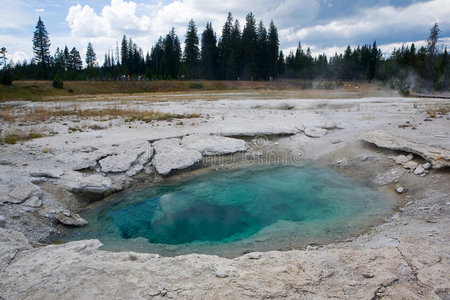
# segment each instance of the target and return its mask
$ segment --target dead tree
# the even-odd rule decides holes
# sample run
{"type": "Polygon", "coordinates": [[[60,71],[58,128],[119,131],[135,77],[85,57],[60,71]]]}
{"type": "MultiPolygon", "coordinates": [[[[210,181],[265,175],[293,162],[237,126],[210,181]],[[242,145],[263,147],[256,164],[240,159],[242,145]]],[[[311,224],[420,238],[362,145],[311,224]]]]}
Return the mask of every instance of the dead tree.
{"type": "Polygon", "coordinates": [[[437,52],[436,46],[438,38],[438,35],[440,30],[437,23],[435,23],[435,24],[430,30],[430,34],[427,40],[427,54],[425,80],[425,86],[428,91],[432,90],[433,86],[434,79],[435,63],[435,59],[437,52]]]}

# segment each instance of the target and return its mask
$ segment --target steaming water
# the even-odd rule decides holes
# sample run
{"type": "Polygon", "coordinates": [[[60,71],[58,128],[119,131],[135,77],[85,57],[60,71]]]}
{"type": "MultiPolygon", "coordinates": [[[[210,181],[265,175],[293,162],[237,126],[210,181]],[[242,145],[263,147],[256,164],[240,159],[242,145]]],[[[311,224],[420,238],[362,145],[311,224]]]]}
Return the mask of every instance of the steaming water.
{"type": "Polygon", "coordinates": [[[153,186],[141,191],[123,195],[113,203],[109,203],[91,210],[81,215],[89,221],[89,225],[74,230],[63,240],[98,239],[104,244],[104,249],[117,251],[128,250],[157,253],[168,256],[190,253],[204,253],[232,257],[250,251],[283,250],[302,247],[314,243],[325,243],[346,238],[362,231],[375,224],[392,211],[392,202],[383,195],[332,170],[318,167],[267,166],[265,167],[252,167],[203,175],[180,182],[164,185],[153,186]]]}

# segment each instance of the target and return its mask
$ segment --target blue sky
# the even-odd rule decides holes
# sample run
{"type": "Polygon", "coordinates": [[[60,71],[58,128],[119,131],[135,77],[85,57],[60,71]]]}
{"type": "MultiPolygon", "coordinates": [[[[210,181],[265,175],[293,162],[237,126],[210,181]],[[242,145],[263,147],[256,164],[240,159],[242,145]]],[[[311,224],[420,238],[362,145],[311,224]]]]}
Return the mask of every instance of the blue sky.
{"type": "Polygon", "coordinates": [[[422,46],[429,33],[429,29],[436,21],[440,28],[440,47],[450,46],[450,0],[419,1],[407,0],[352,0],[261,0],[257,1],[235,0],[179,0],[175,1],[135,0],[100,0],[94,1],[78,0],[2,0],[2,22],[0,22],[0,47],[6,47],[10,58],[16,61],[32,58],[32,37],[39,15],[44,21],[52,43],[51,52],[66,45],[70,48],[74,46],[84,54],[88,42],[92,42],[100,62],[107,50],[114,49],[117,41],[125,34],[133,39],[146,53],[161,35],[165,35],[173,25],[183,42],[187,23],[193,17],[201,34],[206,22],[211,22],[219,36],[229,10],[244,26],[245,16],[250,11],[254,13],[258,21],[262,19],[266,26],[273,19],[279,30],[280,47],[287,53],[301,42],[304,48],[310,47],[314,55],[324,52],[328,55],[342,52],[347,45],[362,45],[376,41],[385,53],[390,53],[394,47],[413,42],[422,46]]]}

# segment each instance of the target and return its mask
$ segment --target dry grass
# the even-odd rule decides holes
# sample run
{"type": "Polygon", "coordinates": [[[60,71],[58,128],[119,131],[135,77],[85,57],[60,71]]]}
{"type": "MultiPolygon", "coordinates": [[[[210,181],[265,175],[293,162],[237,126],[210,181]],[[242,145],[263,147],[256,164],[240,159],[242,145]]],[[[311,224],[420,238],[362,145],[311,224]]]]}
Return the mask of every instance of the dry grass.
{"type": "Polygon", "coordinates": [[[430,118],[434,118],[438,115],[442,115],[442,116],[446,115],[449,111],[449,107],[447,106],[442,105],[438,107],[430,107],[426,109],[426,112],[430,118]]]}
{"type": "Polygon", "coordinates": [[[392,95],[393,90],[386,90],[376,83],[348,82],[341,83],[329,82],[316,82],[301,80],[287,80],[285,81],[123,81],[119,82],[69,81],[64,82],[65,89],[56,89],[52,87],[51,81],[14,81],[11,87],[0,86],[0,101],[21,100],[44,101],[56,101],[77,99],[81,96],[88,98],[94,98],[107,95],[147,95],[151,96],[159,94],[175,93],[194,94],[213,92],[218,94],[223,93],[272,92],[275,96],[279,93],[293,93],[295,98],[357,98],[363,96],[392,95]]]}
{"type": "Polygon", "coordinates": [[[15,131],[11,133],[7,133],[3,138],[0,138],[0,144],[15,144],[19,142],[23,142],[32,139],[41,138],[43,134],[34,132],[27,133],[20,131],[15,131]]]}
{"type": "Polygon", "coordinates": [[[438,113],[440,113],[442,115],[446,115],[449,111],[449,107],[447,106],[440,106],[438,109],[438,113]]]}
{"type": "Polygon", "coordinates": [[[86,127],[92,130],[101,130],[107,128],[98,124],[92,124],[94,125],[90,125],[86,127]]]}
{"type": "Polygon", "coordinates": [[[426,111],[429,117],[434,118],[436,117],[436,111],[434,109],[430,108],[429,107],[426,111]]]}
{"type": "Polygon", "coordinates": [[[16,117],[14,113],[11,108],[7,108],[0,111],[0,119],[8,123],[13,123],[16,121],[16,117]]]}
{"type": "Polygon", "coordinates": [[[69,117],[79,119],[79,120],[91,118],[96,118],[102,121],[120,118],[130,121],[138,120],[148,122],[155,120],[167,120],[187,118],[196,118],[202,116],[196,113],[190,114],[176,114],[157,112],[150,110],[127,109],[116,107],[100,109],[81,109],[77,106],[71,106],[73,107],[59,108],[55,108],[35,107],[23,109],[19,111],[15,111],[11,108],[5,109],[0,115],[0,120],[1,120],[7,123],[13,123],[17,122],[24,123],[41,123],[69,117]]]}

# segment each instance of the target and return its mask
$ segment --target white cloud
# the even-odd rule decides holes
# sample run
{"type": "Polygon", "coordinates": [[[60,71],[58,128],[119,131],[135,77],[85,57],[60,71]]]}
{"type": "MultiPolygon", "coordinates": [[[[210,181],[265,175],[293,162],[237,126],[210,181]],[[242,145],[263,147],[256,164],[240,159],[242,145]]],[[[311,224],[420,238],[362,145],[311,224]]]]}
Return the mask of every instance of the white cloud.
{"type": "Polygon", "coordinates": [[[377,40],[384,53],[389,53],[401,43],[382,45],[381,41],[391,42],[426,38],[428,30],[434,22],[438,22],[445,33],[444,38],[448,35],[450,8],[447,0],[432,0],[425,2],[417,2],[405,7],[398,8],[378,5],[374,8],[362,10],[351,16],[320,23],[320,8],[331,5],[334,0],[260,0],[256,1],[236,0],[153,0],[149,1],[139,0],[107,0],[108,4],[99,9],[94,9],[92,5],[69,5],[66,3],[90,3],[90,1],[77,1],[73,0],[61,1],[56,5],[53,0],[39,2],[35,0],[3,0],[2,9],[9,12],[3,15],[0,24],[0,40],[7,47],[11,57],[16,61],[28,54],[28,59],[33,56],[31,39],[38,14],[43,13],[52,44],[51,53],[67,44],[70,48],[74,46],[84,55],[87,43],[92,42],[100,63],[105,52],[115,48],[116,41],[120,41],[124,34],[132,38],[145,52],[150,50],[159,37],[167,34],[173,25],[179,37],[183,42],[187,24],[192,17],[195,21],[200,35],[207,21],[212,22],[214,29],[219,37],[228,12],[232,12],[234,17],[240,20],[242,30],[247,12],[253,12],[257,20],[262,19],[267,27],[272,18],[279,29],[280,44],[286,56],[301,40],[304,49],[310,47],[314,56],[324,52],[329,57],[336,52],[341,53],[348,44],[355,45],[377,40]],[[55,11],[64,7],[66,14],[55,18],[55,11]],[[424,32],[418,36],[410,33],[424,32]],[[70,35],[66,30],[68,24],[70,35]],[[64,18],[66,23],[61,24],[64,18]]]}
{"type": "Polygon", "coordinates": [[[66,20],[71,28],[71,32],[72,36],[81,37],[92,37],[99,36],[103,34],[108,35],[108,29],[105,23],[101,17],[97,16],[93,9],[87,5],[83,7],[79,4],[70,8],[66,20]]]}
{"type": "Polygon", "coordinates": [[[151,23],[149,17],[144,15],[139,18],[136,14],[136,3],[132,1],[128,2],[121,0],[111,0],[111,5],[103,7],[101,15],[97,15],[94,10],[94,9],[87,5],[82,7],[80,4],[70,7],[66,20],[70,26],[72,36],[79,37],[98,37],[107,36],[111,37],[131,31],[144,31],[149,29],[151,23]]]}
{"type": "Polygon", "coordinates": [[[363,10],[359,15],[340,20],[336,20],[324,25],[319,25],[303,28],[294,32],[289,30],[284,37],[288,40],[297,39],[310,41],[310,42],[322,40],[322,41],[337,40],[347,41],[361,38],[365,36],[374,37],[372,36],[384,37],[407,32],[413,29],[428,28],[436,22],[449,22],[450,10],[450,6],[447,0],[432,0],[434,1],[416,3],[404,8],[395,8],[391,6],[387,6],[363,10]]]}
{"type": "Polygon", "coordinates": [[[207,22],[212,22],[215,29],[219,35],[228,11],[232,12],[235,17],[240,19],[242,27],[244,22],[244,18],[249,12],[253,12],[258,20],[262,18],[267,25],[273,18],[276,24],[292,23],[294,19],[297,25],[305,24],[315,18],[319,10],[319,0],[264,0],[258,1],[257,5],[251,1],[233,0],[229,1],[217,0],[206,1],[198,0],[176,0],[165,5],[160,2],[153,4],[138,4],[132,1],[122,0],[111,0],[111,4],[104,7],[99,15],[89,5],[81,6],[80,4],[70,7],[66,20],[70,26],[72,36],[79,37],[96,37],[105,36],[116,37],[122,34],[129,34],[134,36],[145,35],[154,41],[161,35],[165,35],[173,25],[177,29],[178,35],[183,35],[189,20],[193,18],[201,30],[207,22]]]}
{"type": "Polygon", "coordinates": [[[32,46],[30,44],[32,39],[28,38],[24,38],[14,35],[8,35],[0,34],[0,41],[6,41],[6,43],[0,45],[0,47],[6,47],[7,51],[7,56],[10,60],[12,58],[15,62],[19,61],[16,59],[20,56],[15,56],[15,54],[21,52],[23,54],[25,49],[31,49],[32,46]]]}
{"type": "MultiPolygon", "coordinates": [[[[160,2],[144,3],[138,3],[128,0],[111,0],[110,4],[103,7],[100,13],[88,5],[82,6],[80,4],[70,7],[66,19],[71,31],[72,43],[85,46],[89,41],[93,42],[98,58],[102,60],[102,53],[113,48],[116,41],[120,41],[124,34],[130,37],[146,51],[150,49],[160,36],[165,36],[173,25],[178,35],[183,43],[187,23],[193,18],[197,24],[199,36],[207,22],[212,22],[215,31],[219,36],[228,13],[232,12],[235,19],[239,19],[242,28],[245,22],[245,17],[249,12],[253,12],[257,20],[262,19],[267,27],[272,18],[276,24],[293,22],[300,24],[312,19],[317,15],[319,8],[319,0],[259,0],[256,6],[253,1],[232,0],[228,1],[218,0],[205,1],[201,0],[176,0],[166,4],[160,2]]],[[[57,46],[57,41],[52,37],[52,41],[57,46]]]]}
{"type": "Polygon", "coordinates": [[[33,8],[29,2],[21,0],[3,0],[1,4],[1,13],[2,11],[0,26],[0,30],[17,29],[21,29],[35,22],[33,15],[33,8]]]}

